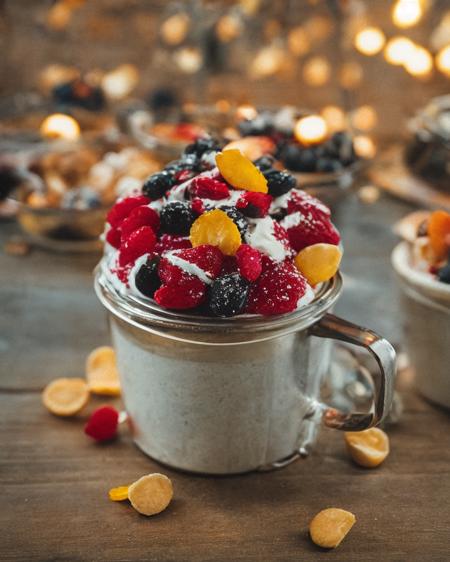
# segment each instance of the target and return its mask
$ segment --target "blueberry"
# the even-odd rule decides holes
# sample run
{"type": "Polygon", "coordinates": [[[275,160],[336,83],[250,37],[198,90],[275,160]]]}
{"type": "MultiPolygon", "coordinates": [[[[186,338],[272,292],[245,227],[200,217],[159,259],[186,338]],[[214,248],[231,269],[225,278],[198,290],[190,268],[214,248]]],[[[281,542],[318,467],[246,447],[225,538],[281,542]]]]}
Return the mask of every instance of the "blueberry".
{"type": "Polygon", "coordinates": [[[439,269],[437,274],[439,281],[444,282],[442,283],[450,284],[450,262],[443,267],[439,269]]]}
{"type": "Polygon", "coordinates": [[[184,236],[188,235],[191,227],[196,217],[189,203],[181,202],[171,202],[164,206],[160,214],[160,228],[163,233],[182,235],[184,236]]]}
{"type": "Polygon", "coordinates": [[[219,151],[220,147],[217,140],[209,136],[197,138],[195,142],[187,146],[184,151],[185,154],[195,154],[199,158],[206,152],[215,151],[219,151]]]}
{"type": "Polygon", "coordinates": [[[218,208],[223,211],[227,214],[229,218],[231,218],[236,225],[241,235],[241,238],[244,238],[248,228],[248,222],[244,215],[239,210],[232,206],[223,205],[218,208]]]}
{"type": "Polygon", "coordinates": [[[208,304],[210,312],[215,316],[224,317],[229,317],[234,316],[242,312],[246,305],[250,287],[248,282],[237,273],[233,273],[217,278],[210,287],[209,293],[208,304]]]}
{"type": "Polygon", "coordinates": [[[155,292],[161,285],[161,281],[158,274],[159,257],[153,257],[155,258],[150,258],[140,267],[135,276],[135,284],[140,293],[150,298],[153,298],[155,292]]]}
{"type": "Polygon", "coordinates": [[[268,184],[268,190],[269,194],[275,197],[281,196],[289,191],[296,186],[296,179],[286,171],[272,170],[265,171],[263,172],[268,184]]]}
{"type": "Polygon", "coordinates": [[[316,168],[318,172],[331,173],[337,172],[337,171],[341,170],[343,166],[340,161],[330,158],[322,157],[317,160],[316,168]]]}
{"type": "Polygon", "coordinates": [[[254,161],[255,166],[264,172],[269,170],[272,169],[273,165],[275,161],[275,158],[269,155],[265,155],[261,157],[254,161]]]}
{"type": "Polygon", "coordinates": [[[161,171],[150,176],[145,182],[142,189],[143,194],[153,200],[156,200],[163,197],[167,190],[168,190],[173,186],[174,182],[173,176],[167,171],[161,171]]]}
{"type": "Polygon", "coordinates": [[[302,149],[301,147],[294,145],[288,145],[284,150],[282,154],[282,159],[286,167],[291,170],[301,172],[311,172],[315,171],[317,158],[315,150],[312,148],[302,149]]]}
{"type": "Polygon", "coordinates": [[[199,164],[199,160],[196,154],[192,153],[193,154],[183,154],[180,159],[171,162],[166,166],[164,170],[168,173],[173,176],[177,173],[185,170],[192,171],[198,171],[199,164]]]}
{"type": "Polygon", "coordinates": [[[269,135],[273,130],[273,126],[270,122],[269,118],[265,116],[260,115],[255,118],[250,120],[243,120],[238,123],[238,128],[242,136],[250,136],[269,135]]]}

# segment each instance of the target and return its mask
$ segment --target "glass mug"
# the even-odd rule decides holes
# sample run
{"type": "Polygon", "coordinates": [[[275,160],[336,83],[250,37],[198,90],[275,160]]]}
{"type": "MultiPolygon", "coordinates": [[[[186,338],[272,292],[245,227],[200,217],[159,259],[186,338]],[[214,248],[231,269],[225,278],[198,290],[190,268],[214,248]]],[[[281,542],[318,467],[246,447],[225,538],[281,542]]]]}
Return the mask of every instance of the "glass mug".
{"type": "Polygon", "coordinates": [[[100,265],[96,273],[95,286],[98,297],[109,313],[113,344],[116,351],[124,401],[135,443],[150,457],[171,467],[197,473],[223,475],[279,468],[306,454],[314,441],[321,421],[328,427],[353,431],[363,430],[381,422],[390,410],[395,370],[395,352],[388,342],[373,332],[356,326],[328,313],[341,292],[342,284],[340,275],[323,285],[312,303],[293,313],[270,317],[242,316],[227,319],[196,316],[162,309],[149,301],[120,294],[100,265]],[[327,406],[320,401],[320,389],[328,370],[330,359],[331,339],[337,339],[364,347],[372,353],[379,365],[379,374],[373,377],[374,395],[372,410],[367,413],[345,413],[327,406]]]}

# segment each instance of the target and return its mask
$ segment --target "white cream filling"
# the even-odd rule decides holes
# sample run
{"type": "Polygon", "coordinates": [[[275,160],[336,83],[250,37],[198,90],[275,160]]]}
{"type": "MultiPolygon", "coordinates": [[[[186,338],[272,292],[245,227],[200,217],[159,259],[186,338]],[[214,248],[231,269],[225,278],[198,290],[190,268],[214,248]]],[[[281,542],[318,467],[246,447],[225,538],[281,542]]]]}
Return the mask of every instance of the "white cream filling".
{"type": "Polygon", "coordinates": [[[286,229],[292,228],[297,226],[303,222],[305,218],[303,214],[300,212],[295,212],[289,215],[288,215],[280,222],[281,226],[282,226],[286,229]]]}
{"type": "Polygon", "coordinates": [[[261,219],[255,219],[250,226],[248,231],[245,237],[248,244],[277,261],[283,261],[288,255],[288,251],[282,242],[275,237],[274,230],[274,220],[270,217],[265,217],[261,219]]]}
{"type": "Polygon", "coordinates": [[[315,296],[314,290],[312,288],[309,284],[307,284],[305,293],[301,296],[297,302],[297,309],[301,308],[312,302],[314,300],[315,296]]]}

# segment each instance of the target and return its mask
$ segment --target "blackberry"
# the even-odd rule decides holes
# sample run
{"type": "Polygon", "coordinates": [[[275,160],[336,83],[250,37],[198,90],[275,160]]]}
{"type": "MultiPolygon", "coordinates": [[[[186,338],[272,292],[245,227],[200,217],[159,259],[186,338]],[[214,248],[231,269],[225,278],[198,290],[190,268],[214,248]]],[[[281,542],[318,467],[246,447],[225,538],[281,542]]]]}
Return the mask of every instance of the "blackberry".
{"type": "Polygon", "coordinates": [[[216,151],[220,150],[219,144],[217,140],[209,136],[199,138],[193,143],[188,145],[184,150],[184,154],[195,154],[199,159],[205,152],[216,151]]]}
{"type": "Polygon", "coordinates": [[[266,179],[267,179],[268,189],[269,194],[275,197],[283,195],[289,191],[296,186],[296,179],[290,174],[288,172],[271,169],[263,172],[266,179]]]}
{"type": "Polygon", "coordinates": [[[185,236],[188,235],[191,227],[196,218],[196,216],[192,209],[190,204],[185,202],[171,202],[164,206],[160,214],[160,228],[163,233],[181,235],[185,236]]]}
{"type": "Polygon", "coordinates": [[[143,194],[153,200],[159,199],[165,195],[166,191],[170,189],[174,184],[174,180],[172,174],[167,171],[161,171],[150,176],[145,182],[142,189],[143,194]]]}
{"type": "Polygon", "coordinates": [[[139,292],[145,296],[151,298],[153,298],[155,292],[162,284],[158,274],[159,257],[155,257],[153,258],[149,258],[138,270],[135,277],[135,285],[139,292]]]}
{"type": "Polygon", "coordinates": [[[237,273],[232,273],[218,278],[214,281],[209,290],[208,303],[209,310],[214,316],[225,317],[230,317],[238,314],[243,311],[247,303],[250,286],[248,282],[237,273]]]}
{"type": "Polygon", "coordinates": [[[443,267],[438,270],[437,275],[439,280],[444,283],[449,284],[450,284],[450,262],[443,267]]]}
{"type": "Polygon", "coordinates": [[[223,205],[218,208],[223,211],[227,214],[229,218],[231,218],[236,225],[241,235],[243,239],[248,229],[248,222],[244,215],[238,210],[232,206],[223,205]]]}
{"type": "Polygon", "coordinates": [[[288,145],[282,153],[282,159],[286,167],[291,170],[301,172],[311,172],[315,171],[317,157],[314,148],[303,149],[295,145],[288,145]]]}
{"type": "Polygon", "coordinates": [[[255,166],[261,170],[262,172],[266,172],[272,168],[275,161],[275,158],[269,155],[265,155],[261,157],[254,161],[255,166]]]}

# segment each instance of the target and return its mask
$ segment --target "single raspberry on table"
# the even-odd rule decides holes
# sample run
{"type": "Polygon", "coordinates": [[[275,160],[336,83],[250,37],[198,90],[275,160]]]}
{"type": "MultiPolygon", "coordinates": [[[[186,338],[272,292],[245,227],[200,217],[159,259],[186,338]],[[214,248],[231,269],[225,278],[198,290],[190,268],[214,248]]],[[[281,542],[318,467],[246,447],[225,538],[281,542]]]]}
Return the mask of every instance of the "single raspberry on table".
{"type": "Polygon", "coordinates": [[[117,435],[117,431],[119,419],[119,412],[110,406],[104,406],[95,410],[90,417],[84,429],[85,433],[97,441],[108,441],[114,439],[117,435]]]}
{"type": "Polygon", "coordinates": [[[203,177],[199,176],[193,180],[190,186],[190,191],[192,196],[195,197],[210,199],[215,200],[220,200],[229,197],[230,193],[228,186],[224,182],[208,177],[203,177]]]}
{"type": "Polygon", "coordinates": [[[120,226],[121,222],[126,218],[127,218],[133,209],[142,205],[147,205],[150,203],[150,199],[144,196],[132,196],[123,199],[117,202],[112,208],[109,212],[107,216],[107,221],[111,226],[116,227],[120,226]]]}
{"type": "Polygon", "coordinates": [[[159,254],[163,254],[164,252],[179,249],[184,249],[189,248],[192,246],[189,238],[188,237],[169,234],[163,234],[157,242],[155,247],[155,251],[159,254]]]}
{"type": "Polygon", "coordinates": [[[128,217],[124,219],[120,226],[121,232],[121,238],[123,242],[134,231],[143,226],[149,226],[153,229],[155,233],[158,231],[160,222],[157,212],[149,207],[144,205],[133,209],[128,217]]]}
{"type": "Polygon", "coordinates": [[[275,262],[266,257],[263,257],[263,272],[251,287],[246,312],[255,314],[268,315],[280,314],[294,311],[297,307],[298,300],[305,294],[307,287],[307,283],[305,279],[298,271],[292,263],[288,262],[275,262]]]}
{"type": "Polygon", "coordinates": [[[239,248],[236,254],[236,257],[238,269],[241,276],[248,281],[253,282],[259,277],[262,271],[262,257],[260,252],[256,249],[246,244],[242,244],[239,248]]]}
{"type": "Polygon", "coordinates": [[[144,254],[153,252],[156,242],[156,236],[153,230],[150,226],[142,226],[130,234],[126,240],[121,245],[119,252],[119,265],[123,267],[124,266],[135,261],[139,257],[144,254]]]}
{"type": "Polygon", "coordinates": [[[268,194],[248,191],[249,192],[244,192],[237,202],[236,208],[246,216],[252,218],[263,218],[268,214],[270,206],[272,202],[272,196],[268,194]]]}
{"type": "Polygon", "coordinates": [[[297,252],[308,246],[319,243],[325,243],[338,245],[340,241],[340,235],[327,216],[310,211],[304,214],[301,212],[296,212],[286,217],[281,223],[287,231],[290,243],[293,248],[297,252]]]}

